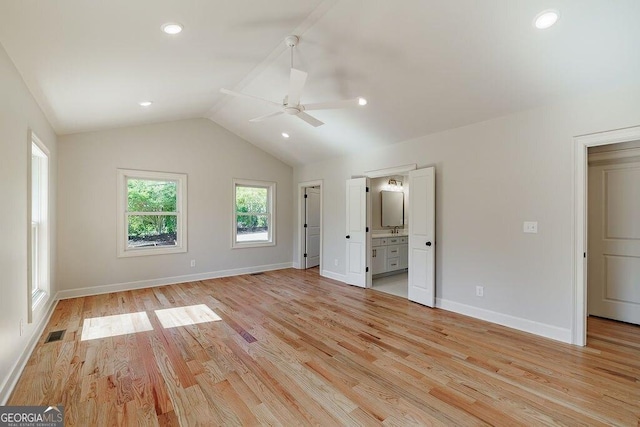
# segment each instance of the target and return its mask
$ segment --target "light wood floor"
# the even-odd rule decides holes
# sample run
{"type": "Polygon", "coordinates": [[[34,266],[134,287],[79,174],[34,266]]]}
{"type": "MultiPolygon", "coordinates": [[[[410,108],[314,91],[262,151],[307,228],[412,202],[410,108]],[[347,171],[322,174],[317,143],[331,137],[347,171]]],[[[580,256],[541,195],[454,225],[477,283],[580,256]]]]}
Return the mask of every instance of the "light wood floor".
{"type": "MultiPolygon", "coordinates": [[[[428,309],[399,297],[353,287],[319,277],[317,272],[284,270],[253,276],[242,276],[60,301],[45,332],[67,329],[63,341],[45,344],[43,335],[14,392],[9,404],[65,404],[66,426],[123,425],[346,425],[638,425],[640,414],[640,327],[598,319],[589,319],[589,347],[578,348],[437,309],[428,309]],[[80,341],[84,319],[145,312],[153,329],[124,335],[80,341]],[[213,311],[200,320],[197,308],[169,313],[170,322],[206,321],[192,325],[164,328],[154,310],[203,304],[213,311]]],[[[117,320],[111,330],[101,322],[95,323],[104,333],[117,333],[121,326],[147,325],[137,314],[132,322],[117,320]]]]}

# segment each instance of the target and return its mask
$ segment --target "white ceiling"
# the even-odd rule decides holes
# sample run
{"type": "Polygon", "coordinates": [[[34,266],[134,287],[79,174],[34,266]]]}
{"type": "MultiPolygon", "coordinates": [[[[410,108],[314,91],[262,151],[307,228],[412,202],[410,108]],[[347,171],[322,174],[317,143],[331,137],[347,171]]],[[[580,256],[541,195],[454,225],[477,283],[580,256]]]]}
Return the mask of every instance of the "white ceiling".
{"type": "Polygon", "coordinates": [[[604,91],[631,84],[640,84],[640,2],[636,0],[401,0],[232,0],[118,0],[104,1],[72,0],[1,0],[0,5],[0,40],[58,133],[62,134],[191,117],[207,117],[292,165],[308,163],[496,117],[577,94],[604,91]],[[271,112],[270,107],[244,99],[230,98],[218,93],[222,86],[280,102],[287,91],[289,53],[282,39],[293,32],[302,38],[296,50],[295,66],[310,73],[301,102],[308,103],[364,96],[370,101],[364,109],[313,111],[313,115],[327,124],[316,129],[293,117],[281,116],[267,122],[249,123],[248,119],[271,112]],[[531,25],[535,14],[550,7],[559,10],[562,17],[556,26],[542,32],[531,25]],[[167,36],[160,31],[161,24],[171,21],[183,23],[186,29],[179,36],[167,36]],[[144,110],[136,102],[150,98],[155,104],[144,110]],[[292,136],[286,141],[280,135],[284,130],[292,136]]]}

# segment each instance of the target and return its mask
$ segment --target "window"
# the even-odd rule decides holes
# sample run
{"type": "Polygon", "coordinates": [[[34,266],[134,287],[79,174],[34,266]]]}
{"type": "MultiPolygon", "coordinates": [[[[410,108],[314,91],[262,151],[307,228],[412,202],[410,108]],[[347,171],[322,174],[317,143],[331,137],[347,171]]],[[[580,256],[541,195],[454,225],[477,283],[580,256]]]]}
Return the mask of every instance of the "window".
{"type": "Polygon", "coordinates": [[[39,303],[44,301],[49,292],[49,175],[48,150],[36,136],[32,133],[30,144],[31,161],[30,166],[30,195],[29,199],[30,207],[30,227],[28,233],[30,258],[29,263],[29,284],[31,292],[31,307],[32,311],[39,303]]]}
{"type": "Polygon", "coordinates": [[[271,182],[251,181],[235,179],[233,183],[233,234],[232,247],[237,248],[247,247],[270,246],[275,245],[275,183],[271,182]]]}
{"type": "Polygon", "coordinates": [[[123,257],[186,252],[187,248],[187,176],[183,174],[128,170],[119,169],[118,174],[118,256],[123,257]]]}

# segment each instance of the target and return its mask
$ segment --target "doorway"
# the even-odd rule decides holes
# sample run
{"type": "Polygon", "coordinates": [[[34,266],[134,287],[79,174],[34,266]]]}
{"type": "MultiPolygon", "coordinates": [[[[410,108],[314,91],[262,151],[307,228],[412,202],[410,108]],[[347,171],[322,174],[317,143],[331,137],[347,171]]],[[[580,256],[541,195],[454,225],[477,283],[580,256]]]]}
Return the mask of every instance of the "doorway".
{"type": "Polygon", "coordinates": [[[371,197],[371,219],[372,259],[371,263],[372,277],[372,289],[378,291],[406,298],[408,297],[408,175],[392,175],[388,176],[370,179],[371,197]]]}
{"type": "Polygon", "coordinates": [[[575,137],[574,141],[575,177],[574,181],[575,187],[575,204],[574,208],[575,216],[574,243],[574,286],[573,297],[574,303],[572,333],[571,342],[576,345],[585,346],[586,342],[588,307],[588,261],[592,254],[588,252],[588,180],[588,148],[594,147],[640,141],[640,126],[629,128],[575,137]]]}
{"type": "Polygon", "coordinates": [[[605,145],[588,148],[587,203],[587,315],[640,325],[640,244],[640,141],[605,145]]]}
{"type": "Polygon", "coordinates": [[[297,263],[297,268],[303,269],[318,268],[322,273],[322,180],[303,182],[298,185],[299,209],[298,221],[299,239],[297,263]]]}
{"type": "MultiPolygon", "coordinates": [[[[373,246],[374,240],[385,238],[373,234],[371,229],[372,217],[371,198],[371,179],[408,173],[410,190],[408,200],[408,232],[406,237],[395,235],[389,239],[406,239],[408,255],[407,299],[432,308],[435,304],[435,166],[418,169],[414,164],[399,167],[366,172],[364,177],[351,178],[346,181],[346,271],[345,282],[355,286],[372,288],[372,266],[374,261],[390,242],[377,242],[376,253],[373,246]]],[[[395,248],[387,248],[394,255],[385,262],[397,263],[391,267],[397,268],[400,261],[398,254],[400,241],[393,241],[395,248]]]]}

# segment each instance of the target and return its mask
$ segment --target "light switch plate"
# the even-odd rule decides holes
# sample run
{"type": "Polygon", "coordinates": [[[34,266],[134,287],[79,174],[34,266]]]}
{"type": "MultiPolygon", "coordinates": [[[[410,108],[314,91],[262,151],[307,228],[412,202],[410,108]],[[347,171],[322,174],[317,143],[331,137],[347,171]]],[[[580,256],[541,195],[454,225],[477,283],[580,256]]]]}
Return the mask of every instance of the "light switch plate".
{"type": "Polygon", "coordinates": [[[523,232],[526,233],[537,233],[538,231],[538,222],[534,221],[525,221],[523,224],[523,232]]]}

